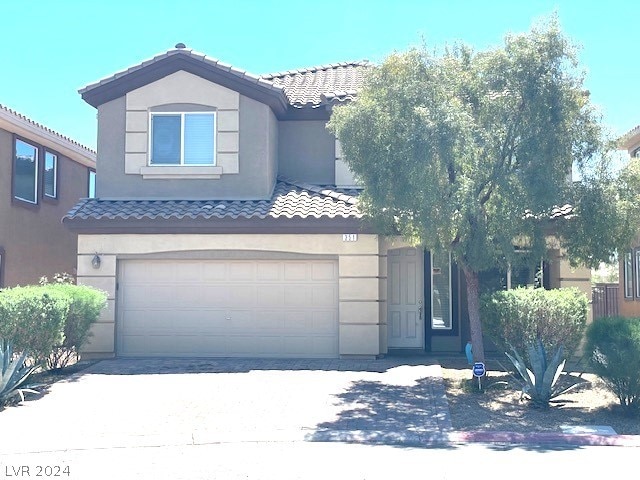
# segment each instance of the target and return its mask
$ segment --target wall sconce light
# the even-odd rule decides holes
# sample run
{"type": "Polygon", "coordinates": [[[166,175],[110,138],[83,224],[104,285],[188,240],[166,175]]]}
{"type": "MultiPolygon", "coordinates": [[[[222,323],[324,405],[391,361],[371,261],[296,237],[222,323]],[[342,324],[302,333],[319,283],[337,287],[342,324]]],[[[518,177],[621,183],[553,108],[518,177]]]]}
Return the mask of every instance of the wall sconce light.
{"type": "Polygon", "coordinates": [[[101,260],[100,256],[96,253],[92,259],[91,262],[93,268],[95,269],[99,269],[101,264],[101,260]]]}

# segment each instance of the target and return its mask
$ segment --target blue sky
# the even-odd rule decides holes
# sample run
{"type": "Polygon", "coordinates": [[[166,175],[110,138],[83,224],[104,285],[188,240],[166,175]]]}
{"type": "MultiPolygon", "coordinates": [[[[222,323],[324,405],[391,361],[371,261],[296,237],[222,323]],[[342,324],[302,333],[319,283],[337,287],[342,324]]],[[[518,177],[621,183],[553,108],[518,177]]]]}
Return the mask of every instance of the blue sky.
{"type": "Polygon", "coordinates": [[[640,123],[640,115],[634,108],[640,104],[638,40],[634,25],[640,14],[640,2],[629,0],[538,0],[520,1],[422,0],[366,1],[332,0],[309,2],[297,1],[133,0],[5,0],[2,7],[3,27],[0,31],[0,102],[90,147],[95,147],[96,128],[95,109],[84,102],[77,92],[79,88],[151,57],[172,47],[179,42],[224,62],[258,74],[342,61],[368,59],[377,63],[390,53],[426,43],[431,48],[460,41],[480,49],[500,45],[506,33],[528,31],[532,23],[556,11],[564,32],[580,47],[580,63],[587,73],[586,82],[593,102],[600,107],[605,125],[618,136],[640,123]]]}

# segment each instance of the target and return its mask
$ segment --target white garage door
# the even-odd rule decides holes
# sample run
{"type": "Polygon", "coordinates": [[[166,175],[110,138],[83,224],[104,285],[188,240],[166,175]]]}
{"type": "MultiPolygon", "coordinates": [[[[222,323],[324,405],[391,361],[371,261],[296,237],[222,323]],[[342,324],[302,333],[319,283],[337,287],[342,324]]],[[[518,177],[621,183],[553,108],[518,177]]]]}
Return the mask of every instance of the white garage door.
{"type": "Polygon", "coordinates": [[[119,356],[249,356],[272,357],[336,357],[338,353],[338,283],[337,262],[333,260],[126,260],[119,263],[119,291],[117,338],[119,356]]]}

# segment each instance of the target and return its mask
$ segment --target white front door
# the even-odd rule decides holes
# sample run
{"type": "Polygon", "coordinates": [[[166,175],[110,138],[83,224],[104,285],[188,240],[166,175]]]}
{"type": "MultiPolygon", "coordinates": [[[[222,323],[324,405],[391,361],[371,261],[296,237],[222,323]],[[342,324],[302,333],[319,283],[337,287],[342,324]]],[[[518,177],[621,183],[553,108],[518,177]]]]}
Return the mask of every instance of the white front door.
{"type": "Polygon", "coordinates": [[[388,251],[388,315],[387,319],[388,329],[388,348],[424,348],[424,317],[423,294],[423,250],[415,248],[404,248],[388,251]]]}

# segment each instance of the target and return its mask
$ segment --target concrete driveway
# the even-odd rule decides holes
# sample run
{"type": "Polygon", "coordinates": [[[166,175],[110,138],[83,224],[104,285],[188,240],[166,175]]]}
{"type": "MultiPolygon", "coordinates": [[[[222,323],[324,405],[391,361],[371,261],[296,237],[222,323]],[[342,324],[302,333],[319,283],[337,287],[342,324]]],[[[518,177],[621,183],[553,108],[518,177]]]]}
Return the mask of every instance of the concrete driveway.
{"type": "Polygon", "coordinates": [[[25,432],[1,439],[3,453],[28,453],[109,448],[196,445],[226,442],[313,441],[340,440],[380,444],[421,444],[435,440],[452,428],[439,365],[428,364],[428,359],[401,359],[357,360],[171,359],[122,359],[102,361],[78,374],[53,385],[45,395],[0,412],[0,431],[25,432]]]}

